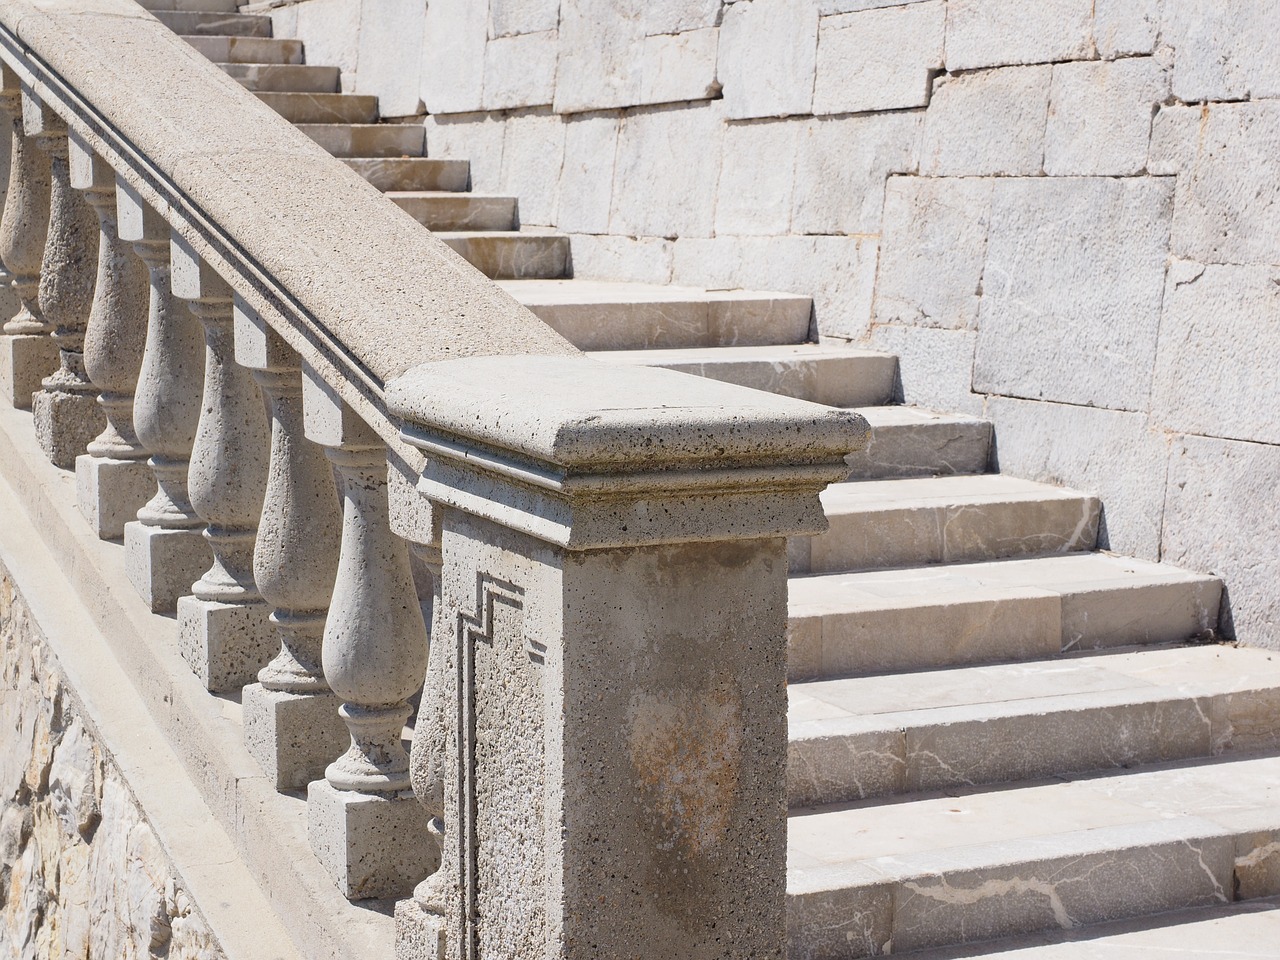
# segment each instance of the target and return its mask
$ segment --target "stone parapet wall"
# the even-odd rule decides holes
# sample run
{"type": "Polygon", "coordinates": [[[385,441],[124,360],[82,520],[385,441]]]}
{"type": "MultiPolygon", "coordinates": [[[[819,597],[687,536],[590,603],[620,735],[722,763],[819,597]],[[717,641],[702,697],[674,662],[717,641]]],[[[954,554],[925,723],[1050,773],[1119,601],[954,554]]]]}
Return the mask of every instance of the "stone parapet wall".
{"type": "Polygon", "coordinates": [[[1280,479],[1280,432],[1274,358],[1280,354],[1280,67],[1270,41],[1280,30],[1280,8],[1267,0],[1051,0],[1030,4],[1008,0],[682,0],[622,4],[591,0],[307,0],[274,8],[277,35],[304,38],[310,62],[341,64],[346,88],[379,95],[384,115],[425,116],[430,155],[471,159],[474,190],[516,194],[523,224],[555,226],[571,235],[575,277],[780,289],[814,296],[817,332],[899,354],[905,401],[992,417],[1002,471],[1096,490],[1105,499],[1104,546],[1221,575],[1228,585],[1225,631],[1248,643],[1280,647],[1274,490],[1280,479]]]}
{"type": "Polygon", "coordinates": [[[223,960],[224,954],[189,897],[111,756],[88,724],[57,663],[6,570],[0,567],[0,728],[6,732],[0,740],[0,960],[139,960],[162,957],[171,960],[223,960]]]}

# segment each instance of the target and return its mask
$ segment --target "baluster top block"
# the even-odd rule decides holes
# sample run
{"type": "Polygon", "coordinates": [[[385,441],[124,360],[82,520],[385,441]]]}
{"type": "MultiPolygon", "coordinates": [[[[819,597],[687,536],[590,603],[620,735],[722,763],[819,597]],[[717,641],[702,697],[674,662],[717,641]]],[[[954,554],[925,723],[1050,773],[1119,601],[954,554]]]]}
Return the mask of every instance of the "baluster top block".
{"type": "Polygon", "coordinates": [[[80,190],[100,192],[114,191],[116,184],[115,172],[87,143],[79,134],[72,132],[69,137],[69,151],[70,181],[73,188],[80,190]]]}
{"type": "Polygon", "coordinates": [[[197,301],[223,301],[232,299],[232,292],[230,287],[179,233],[174,232],[171,236],[170,253],[172,293],[181,299],[197,301]]]}
{"type": "Polygon", "coordinates": [[[117,202],[118,232],[121,239],[131,243],[147,242],[154,243],[163,242],[167,243],[171,234],[171,229],[162,215],[143,199],[135,187],[125,177],[117,177],[117,202]]]}

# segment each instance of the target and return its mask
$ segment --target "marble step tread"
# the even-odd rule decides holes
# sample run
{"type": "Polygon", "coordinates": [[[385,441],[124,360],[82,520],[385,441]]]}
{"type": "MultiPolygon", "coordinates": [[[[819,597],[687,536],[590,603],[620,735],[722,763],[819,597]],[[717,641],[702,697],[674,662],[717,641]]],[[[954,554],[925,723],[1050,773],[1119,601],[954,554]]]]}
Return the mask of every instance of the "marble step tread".
{"type": "Polygon", "coordinates": [[[1139,648],[1026,662],[793,684],[789,688],[788,797],[793,806],[810,806],[958,787],[1023,780],[1241,751],[1280,750],[1280,653],[1214,644],[1139,648]]]}
{"type": "Polygon", "coordinates": [[[436,231],[498,230],[508,231],[517,228],[517,201],[515,197],[445,191],[388,191],[385,195],[427,228],[436,231]]]}
{"type": "Polygon", "coordinates": [[[235,13],[185,10],[153,10],[153,15],[177,34],[185,36],[197,35],[270,37],[272,32],[272,22],[269,16],[250,15],[235,13]]]}
{"type": "Polygon", "coordinates": [[[491,279],[501,280],[562,278],[569,270],[569,238],[552,230],[540,228],[527,228],[519,231],[471,231],[463,232],[441,231],[434,234],[491,279]]]}
{"type": "Polygon", "coordinates": [[[1280,893],[1280,757],[1266,756],[1162,765],[1122,773],[1090,774],[993,791],[958,791],[895,803],[861,803],[792,813],[788,822],[788,957],[836,960],[991,940],[1280,893]]]}
{"type": "Polygon", "coordinates": [[[278,39],[254,36],[196,36],[181,37],[206,57],[217,63],[288,64],[303,64],[304,46],[302,41],[294,39],[278,39]]]}
{"type": "Polygon", "coordinates": [[[1055,556],[793,577],[789,581],[788,671],[792,680],[820,679],[991,662],[1046,659],[1067,651],[1180,642],[1208,633],[1218,621],[1221,581],[1166,565],[1103,553],[1078,553],[1055,556]]]}
{"type": "Polygon", "coordinates": [[[340,84],[340,68],[333,66],[325,66],[286,64],[253,64],[217,63],[218,67],[252,92],[338,93],[340,84]]]}
{"type": "Polygon", "coordinates": [[[512,295],[579,348],[599,351],[712,347],[802,343],[808,339],[812,299],[792,294],[746,290],[710,289],[670,285],[575,279],[513,281],[500,284],[512,295]]]}
{"type": "Polygon", "coordinates": [[[359,124],[375,122],[378,118],[378,102],[376,96],[332,93],[297,93],[264,91],[257,93],[258,98],[291,123],[352,123],[359,124]]]}
{"type": "Polygon", "coordinates": [[[323,124],[297,123],[296,127],[333,155],[339,157],[383,158],[389,157],[422,156],[425,150],[425,128],[415,124],[323,124]]]}
{"type": "Polygon", "coordinates": [[[1280,953],[1280,896],[1174,911],[1081,927],[1008,939],[997,944],[973,944],[912,952],[911,960],[1111,960],[1274,960],[1280,953]]]}
{"type": "Polygon", "coordinates": [[[974,474],[984,473],[988,467],[992,434],[991,422],[975,417],[958,414],[939,413],[912,406],[860,406],[858,410],[872,426],[872,436],[867,448],[847,458],[851,468],[850,480],[855,480],[974,474]]]}
{"type": "Polygon", "coordinates": [[[599,358],[614,362],[666,368],[832,406],[853,407],[887,403],[892,397],[897,370],[897,358],[889,354],[825,344],[790,344],[784,345],[699,347],[694,348],[608,351],[596,353],[599,358]]]}
{"type": "Polygon", "coordinates": [[[1096,544],[1101,505],[1095,496],[1047,484],[995,474],[866,481],[833,485],[820,494],[830,528],[818,536],[793,538],[788,545],[792,573],[818,573],[1006,558],[1026,555],[1092,550],[1096,544]]]}
{"type": "Polygon", "coordinates": [[[464,160],[441,159],[418,157],[394,157],[390,158],[343,158],[344,162],[376,188],[384,192],[399,191],[466,191],[469,185],[469,162],[464,160]]]}

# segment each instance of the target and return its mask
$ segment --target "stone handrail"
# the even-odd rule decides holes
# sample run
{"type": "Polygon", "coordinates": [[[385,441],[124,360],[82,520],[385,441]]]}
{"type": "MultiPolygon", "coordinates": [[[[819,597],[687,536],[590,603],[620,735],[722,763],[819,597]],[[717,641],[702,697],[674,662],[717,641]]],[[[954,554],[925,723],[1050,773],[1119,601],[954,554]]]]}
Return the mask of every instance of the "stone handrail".
{"type": "Polygon", "coordinates": [[[177,648],[208,691],[242,691],[244,746],[280,790],[305,789],[311,848],[347,898],[400,897],[397,957],[782,957],[784,940],[786,537],[825,528],[818,492],[847,473],[843,457],[866,442],[867,424],[855,414],[661,370],[613,366],[585,357],[419,225],[129,0],[0,0],[1,105],[15,117],[13,164],[0,244],[24,307],[0,336],[6,395],[18,407],[29,387],[37,437],[53,464],[75,469],[80,509],[101,539],[122,539],[128,576],[151,611],[177,612],[177,648]],[[431,644],[413,570],[430,571],[431,644]],[[418,690],[423,693],[410,757],[400,739],[418,690]]]}

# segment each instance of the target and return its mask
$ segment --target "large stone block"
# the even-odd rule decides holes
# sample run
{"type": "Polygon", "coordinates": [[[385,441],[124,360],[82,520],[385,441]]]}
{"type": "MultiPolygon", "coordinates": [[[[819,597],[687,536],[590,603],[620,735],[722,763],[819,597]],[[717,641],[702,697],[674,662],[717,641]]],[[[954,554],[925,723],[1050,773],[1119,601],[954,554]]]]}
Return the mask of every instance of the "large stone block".
{"type": "Polygon", "coordinates": [[[1241,104],[1209,105],[1196,127],[1194,155],[1179,178],[1172,235],[1173,255],[1205,263],[1280,263],[1280,230],[1276,230],[1275,210],[1280,208],[1280,123],[1280,102],[1269,101],[1241,104]]]}
{"type": "Polygon", "coordinates": [[[1227,587],[1221,623],[1227,635],[1247,644],[1280,649],[1280,601],[1274,585],[1280,580],[1280,555],[1274,547],[1279,535],[1274,492],[1280,484],[1280,447],[1203,437],[1185,437],[1174,443],[1170,454],[1162,548],[1165,561],[1220,576],[1227,587]]]}
{"type": "Polygon", "coordinates": [[[1054,67],[1045,140],[1044,170],[1049,175],[1121,176],[1141,173],[1147,162],[1154,109],[1168,96],[1168,73],[1154,58],[1141,57],[1107,62],[1084,62],[1061,64],[1054,67]]]}
{"type": "Polygon", "coordinates": [[[1153,383],[1152,414],[1154,421],[1177,431],[1280,445],[1280,417],[1277,413],[1276,357],[1280,357],[1280,267],[1203,265],[1176,260],[1169,272],[1153,383]]]}
{"type": "Polygon", "coordinates": [[[465,113],[481,109],[488,24],[488,5],[470,0],[433,0],[426,8],[424,26],[423,59],[420,70],[421,80],[421,97],[429,114],[465,113]]]}
{"type": "Polygon", "coordinates": [[[556,226],[565,232],[607,233],[612,195],[613,175],[618,136],[619,118],[618,114],[595,114],[570,118],[564,126],[564,160],[560,177],[556,226]]]}
{"type": "Polygon", "coordinates": [[[621,280],[645,283],[671,283],[673,266],[674,244],[667,239],[648,237],[637,238],[613,235],[591,235],[579,234],[572,237],[573,276],[578,279],[621,280]]]}
{"type": "Polygon", "coordinates": [[[932,74],[942,67],[946,10],[943,0],[825,17],[820,22],[813,104],[814,114],[853,113],[924,106],[928,104],[932,74]]]}
{"type": "Polygon", "coordinates": [[[899,401],[946,412],[982,415],[984,407],[983,397],[972,392],[972,373],[976,334],[967,330],[951,330],[877,324],[872,329],[868,344],[871,348],[895,355],[898,359],[899,401]]]}
{"type": "Polygon", "coordinates": [[[498,110],[551,104],[554,96],[559,40],[556,30],[491,39],[486,45],[482,102],[485,110],[498,110]]]}
{"type": "Polygon", "coordinates": [[[1105,549],[1146,559],[1159,559],[1164,492],[1158,479],[1163,476],[1168,455],[1167,434],[1151,426],[1146,415],[1079,406],[990,397],[985,411],[995,425],[995,463],[1001,473],[1063,485],[1098,494],[1104,506],[1098,544],[1105,549]]]}
{"type": "Polygon", "coordinates": [[[490,37],[497,38],[555,30],[559,22],[560,0],[489,0],[488,7],[490,37]]]}
{"type": "Polygon", "coordinates": [[[721,0],[646,0],[636,4],[636,16],[647,36],[670,34],[716,26],[719,22],[722,6],[721,0]]]}
{"type": "Polygon", "coordinates": [[[953,71],[1014,64],[1042,63],[1086,58],[1091,54],[1093,0],[1040,0],[1032,4],[1018,0],[950,0],[948,6],[946,36],[947,68],[953,71]]]}
{"type": "Polygon", "coordinates": [[[876,239],[860,236],[793,236],[785,237],[717,237],[713,239],[679,239],[675,244],[674,283],[733,288],[741,286],[745,279],[758,288],[812,295],[818,331],[823,335],[852,340],[862,339],[868,331],[877,256],[876,239]]]}
{"type": "Polygon", "coordinates": [[[1107,59],[1123,56],[1148,54],[1154,52],[1159,34],[1163,0],[1094,0],[1094,41],[1100,56],[1107,59]]]}
{"type": "Polygon", "coordinates": [[[880,259],[874,311],[876,323],[894,323],[933,327],[968,328],[976,326],[982,291],[993,180],[982,178],[944,178],[890,177],[886,188],[880,259]]]}
{"type": "Polygon", "coordinates": [[[1147,165],[1148,172],[1154,175],[1171,175],[1191,170],[1197,156],[1200,126],[1205,117],[1205,109],[1197,106],[1162,106],[1153,118],[1147,165]]]}
{"type": "Polygon", "coordinates": [[[1229,4],[1216,0],[1166,0],[1164,19],[1163,40],[1175,49],[1173,92],[1178,99],[1189,102],[1204,101],[1256,99],[1280,96],[1280,58],[1276,57],[1275,39],[1280,33],[1280,6],[1270,0],[1238,0],[1229,4]]]}
{"type": "Polygon", "coordinates": [[[636,52],[643,39],[643,32],[635,18],[601,17],[597,7],[589,0],[562,0],[559,29],[561,45],[553,108],[559,113],[573,113],[635,105],[640,96],[642,62],[636,52]]]}
{"type": "Polygon", "coordinates": [[[851,233],[880,233],[886,179],[892,173],[912,173],[918,165],[922,117],[916,113],[890,113],[879,115],[805,120],[798,135],[792,229],[798,233],[830,234],[851,233]]]}
{"type": "MultiPolygon", "coordinates": [[[[276,29],[273,35],[296,37],[304,42],[308,63],[339,67],[342,72],[344,89],[354,89],[359,50],[362,0],[307,0],[295,6],[296,18],[291,31],[285,32],[276,29]]],[[[273,28],[277,12],[273,10],[273,28]]]]}
{"type": "Polygon", "coordinates": [[[717,105],[642,110],[622,118],[614,175],[610,231],[631,236],[710,236],[713,221],[712,198],[718,178],[723,130],[722,109],[717,105]]]}
{"type": "Polygon", "coordinates": [[[969,175],[1038,175],[1042,168],[1044,131],[1047,115],[1052,67],[1046,65],[997,69],[946,77],[935,83],[932,99],[926,114],[920,171],[924,175],[964,176],[969,175]]]}
{"type": "Polygon", "coordinates": [[[729,118],[747,118],[804,114],[809,112],[812,104],[818,34],[818,13],[811,0],[755,0],[749,3],[736,3],[727,9],[721,29],[719,57],[719,79],[723,89],[729,118]]]}
{"type": "Polygon", "coordinates": [[[797,125],[789,121],[755,121],[727,125],[723,140],[723,154],[716,201],[715,230],[717,234],[740,235],[775,235],[790,232],[797,137],[797,125]]]}
{"type": "Polygon", "coordinates": [[[548,113],[534,113],[512,116],[506,121],[502,157],[501,190],[518,198],[520,223],[524,224],[549,225],[555,223],[560,173],[564,158],[565,124],[561,117],[548,113]]]}
{"type": "Polygon", "coordinates": [[[1165,178],[1111,178],[1053,179],[1003,179],[994,185],[974,379],[975,389],[982,392],[1134,410],[1146,409],[1164,286],[1173,185],[1165,178]]]}
{"type": "MultiPolygon", "coordinates": [[[[424,55],[424,37],[426,6],[418,0],[377,0],[363,7],[361,13],[358,58],[359,67],[354,90],[359,94],[378,95],[380,112],[383,117],[410,116],[423,112],[420,87],[421,71],[424,55]]],[[[429,57],[435,58],[435,48],[427,47],[429,57]]]]}
{"type": "Polygon", "coordinates": [[[506,126],[505,121],[480,113],[444,116],[428,116],[425,121],[427,155],[433,158],[465,160],[469,161],[471,189],[480,192],[495,192],[501,189],[502,175],[502,160],[506,126]]]}
{"type": "Polygon", "coordinates": [[[720,90],[716,77],[719,30],[708,27],[674,34],[663,34],[645,37],[641,44],[640,56],[642,64],[638,104],[655,104],[680,101],[710,99],[720,90]]]}

